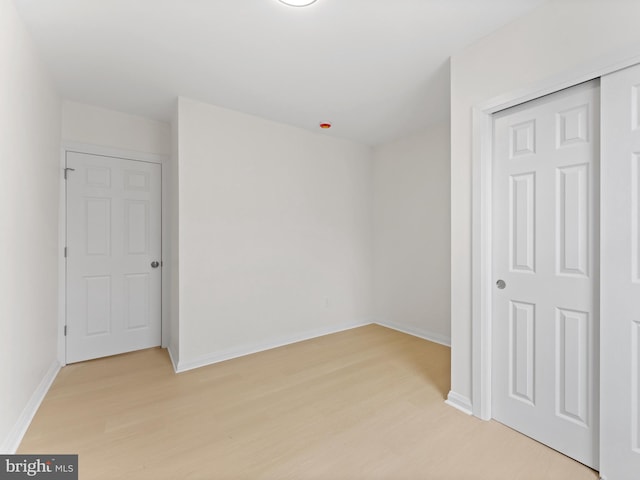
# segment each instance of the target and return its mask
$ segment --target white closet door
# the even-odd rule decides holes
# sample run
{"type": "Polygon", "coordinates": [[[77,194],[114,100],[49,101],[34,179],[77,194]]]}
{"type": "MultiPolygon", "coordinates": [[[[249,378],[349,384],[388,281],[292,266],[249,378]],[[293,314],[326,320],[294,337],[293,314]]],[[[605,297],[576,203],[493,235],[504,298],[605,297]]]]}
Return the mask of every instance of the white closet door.
{"type": "Polygon", "coordinates": [[[607,480],[636,480],[640,478],[640,66],[634,66],[602,78],[602,221],[601,354],[601,449],[602,453],[601,474],[607,480]]]}
{"type": "Polygon", "coordinates": [[[504,111],[494,116],[493,215],[493,281],[498,282],[493,287],[492,352],[492,411],[495,419],[593,468],[598,468],[598,281],[599,93],[598,82],[589,82],[504,111]]]}
{"type": "Polygon", "coordinates": [[[161,167],[157,164],[68,151],[66,160],[68,169],[67,188],[67,339],[66,361],[69,363],[161,345],[161,167]]]}

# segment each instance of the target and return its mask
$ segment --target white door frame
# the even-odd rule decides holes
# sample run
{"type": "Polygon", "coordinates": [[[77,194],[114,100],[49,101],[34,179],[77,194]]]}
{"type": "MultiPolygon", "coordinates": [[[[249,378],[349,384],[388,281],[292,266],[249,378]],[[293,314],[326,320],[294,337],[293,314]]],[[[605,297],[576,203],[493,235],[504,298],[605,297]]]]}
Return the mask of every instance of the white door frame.
{"type": "Polygon", "coordinates": [[[491,400],[492,348],[491,344],[492,290],[492,224],[491,211],[492,148],[493,128],[492,115],[499,111],[614,72],[640,63],[640,46],[630,50],[610,55],[559,75],[531,85],[525,88],[503,94],[474,106],[472,114],[472,214],[471,291],[472,298],[471,323],[472,374],[471,399],[473,415],[485,420],[492,419],[491,400]]]}
{"type": "Polygon", "coordinates": [[[64,169],[66,165],[66,152],[76,152],[159,164],[161,168],[161,238],[163,267],[161,272],[161,347],[166,348],[169,342],[169,286],[170,250],[168,242],[168,217],[169,207],[167,194],[169,186],[168,174],[169,168],[169,156],[130,151],[95,145],[71,142],[63,142],[61,148],[60,171],[59,226],[59,237],[60,253],[58,282],[59,286],[58,299],[59,303],[58,316],[58,359],[62,366],[66,365],[66,340],[64,334],[64,326],[66,322],[66,273],[64,253],[66,242],[66,187],[64,177],[64,169]]]}

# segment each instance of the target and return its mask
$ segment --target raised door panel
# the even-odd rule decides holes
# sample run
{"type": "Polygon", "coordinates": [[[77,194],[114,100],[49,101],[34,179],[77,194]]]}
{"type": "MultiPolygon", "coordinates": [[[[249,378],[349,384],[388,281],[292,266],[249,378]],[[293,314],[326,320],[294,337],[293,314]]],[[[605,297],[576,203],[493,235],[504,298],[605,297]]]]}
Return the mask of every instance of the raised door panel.
{"type": "Polygon", "coordinates": [[[557,273],[563,275],[569,275],[588,276],[589,264],[589,223],[590,219],[589,204],[590,195],[589,188],[589,168],[586,164],[558,168],[557,172],[556,229],[557,234],[556,251],[557,273]]]}
{"type": "Polygon", "coordinates": [[[89,336],[109,334],[111,330],[111,276],[85,276],[84,281],[86,313],[85,318],[86,323],[86,334],[89,336]]]}
{"type": "Polygon", "coordinates": [[[589,140],[589,104],[579,106],[557,113],[556,118],[556,136],[557,148],[568,147],[578,143],[587,143],[589,140]]]}
{"type": "Polygon", "coordinates": [[[535,405],[535,305],[527,303],[511,301],[509,329],[510,329],[510,348],[510,395],[514,398],[530,405],[535,405]]]}
{"type": "Polygon", "coordinates": [[[510,158],[515,159],[519,157],[535,154],[536,150],[536,124],[535,120],[530,120],[510,127],[510,158]]]}
{"type": "Polygon", "coordinates": [[[535,225],[535,213],[536,179],[534,172],[510,176],[510,235],[511,271],[531,273],[535,272],[535,252],[536,248],[535,241],[536,236],[535,225]]]}
{"type": "Polygon", "coordinates": [[[150,308],[149,294],[150,286],[150,275],[146,273],[140,274],[130,274],[125,276],[126,329],[137,329],[149,327],[150,308]]]}
{"type": "Polygon", "coordinates": [[[150,186],[151,182],[150,173],[146,171],[132,170],[126,170],[124,173],[124,187],[126,191],[139,191],[146,192],[150,191],[150,186]]]}
{"type": "Polygon", "coordinates": [[[85,198],[85,216],[84,220],[85,230],[85,238],[86,254],[93,256],[109,256],[111,253],[111,199],[107,198],[85,198]]]}
{"type": "Polygon", "coordinates": [[[630,367],[631,377],[631,417],[632,439],[631,448],[635,453],[640,454],[640,321],[631,321],[631,363],[630,367]]]}
{"type": "Polygon", "coordinates": [[[111,188],[111,167],[87,166],[85,170],[86,186],[90,187],[105,188],[111,188]]]}
{"type": "MultiPolygon", "coordinates": [[[[637,84],[631,87],[631,102],[630,106],[631,116],[631,128],[633,131],[640,130],[640,84],[637,84]]],[[[622,122],[617,123],[623,123],[622,122]]]]}
{"type": "Polygon", "coordinates": [[[149,254],[149,229],[150,225],[149,218],[149,202],[146,200],[127,200],[124,201],[125,217],[125,252],[130,255],[149,254]]]}
{"type": "Polygon", "coordinates": [[[556,318],[556,383],[557,387],[556,396],[557,413],[561,417],[587,427],[589,403],[589,392],[591,380],[589,368],[589,340],[588,336],[589,328],[589,313],[558,308],[556,318]]]}
{"type": "Polygon", "coordinates": [[[632,282],[640,283],[640,153],[633,153],[631,160],[631,220],[630,224],[631,232],[631,256],[632,278],[632,282]]]}

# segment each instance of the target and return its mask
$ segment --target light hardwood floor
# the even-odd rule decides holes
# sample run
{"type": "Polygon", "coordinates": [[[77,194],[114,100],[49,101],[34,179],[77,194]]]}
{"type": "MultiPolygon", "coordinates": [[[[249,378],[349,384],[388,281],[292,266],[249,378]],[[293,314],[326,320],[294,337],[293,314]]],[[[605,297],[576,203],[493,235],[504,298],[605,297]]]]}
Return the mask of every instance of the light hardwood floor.
{"type": "Polygon", "coordinates": [[[369,325],[175,375],[165,350],[153,349],[67,366],[62,370],[40,408],[19,449],[19,453],[79,453],[80,479],[329,479],[467,479],[516,480],[530,479],[595,480],[596,472],[494,421],[484,422],[443,404],[449,388],[450,352],[448,348],[375,325],[369,325]]]}

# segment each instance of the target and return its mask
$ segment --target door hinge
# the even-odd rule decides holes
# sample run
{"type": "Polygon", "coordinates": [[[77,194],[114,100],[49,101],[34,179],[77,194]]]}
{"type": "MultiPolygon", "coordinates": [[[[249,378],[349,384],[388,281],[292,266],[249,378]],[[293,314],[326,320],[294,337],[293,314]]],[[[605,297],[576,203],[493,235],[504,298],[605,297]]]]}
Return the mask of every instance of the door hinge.
{"type": "Polygon", "coordinates": [[[65,245],[64,250],[64,258],[67,258],[68,253],[68,249],[65,245]]]}
{"type": "Polygon", "coordinates": [[[68,172],[71,171],[76,171],[74,170],[76,169],[67,167],[68,168],[64,168],[64,179],[66,180],[68,177],[68,172]]]}
{"type": "Polygon", "coordinates": [[[65,325],[64,328],[64,336],[67,336],[67,325],[65,325]]]}

